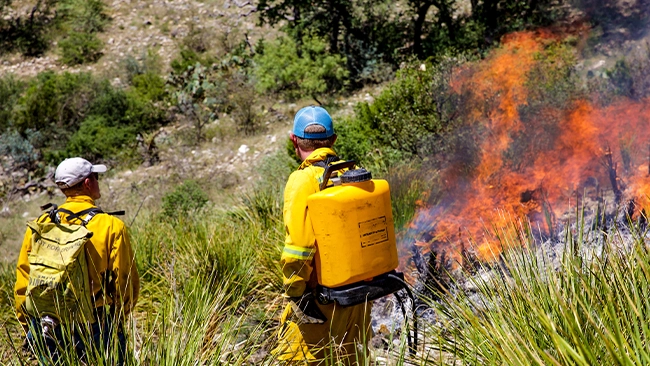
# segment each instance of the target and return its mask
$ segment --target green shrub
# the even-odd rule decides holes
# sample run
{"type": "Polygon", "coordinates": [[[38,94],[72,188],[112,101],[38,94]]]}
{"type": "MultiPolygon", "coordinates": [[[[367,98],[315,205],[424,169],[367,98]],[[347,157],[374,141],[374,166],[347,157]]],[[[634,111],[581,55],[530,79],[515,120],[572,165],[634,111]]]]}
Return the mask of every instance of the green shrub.
{"type": "MultiPolygon", "coordinates": [[[[437,183],[438,175],[431,169],[429,169],[420,162],[406,162],[389,169],[385,175],[385,178],[388,182],[390,186],[390,191],[393,217],[396,230],[405,229],[412,220],[418,207],[422,206],[432,196],[437,198],[441,185],[437,183]]],[[[377,176],[373,171],[373,176],[377,176]]]]}
{"type": "MultiPolygon", "coordinates": [[[[302,161],[300,157],[296,154],[296,150],[294,146],[293,147],[293,143],[290,138],[291,137],[287,137],[285,145],[285,149],[287,156],[288,156],[299,165],[303,162],[302,161]]],[[[338,126],[336,131],[338,132],[338,126]]]]}
{"type": "Polygon", "coordinates": [[[120,145],[134,146],[137,134],[153,130],[166,122],[166,111],[147,98],[153,97],[160,98],[160,80],[156,89],[154,80],[143,76],[141,85],[151,85],[144,96],[137,90],[127,91],[114,87],[106,80],[98,80],[86,73],[70,73],[56,74],[51,71],[40,74],[32,81],[22,97],[17,101],[14,125],[19,133],[24,134],[29,130],[38,130],[41,137],[33,142],[34,147],[40,150],[45,160],[55,162],[71,152],[92,159],[105,159],[132,156],[131,151],[119,149],[120,145]]]}
{"type": "Polygon", "coordinates": [[[458,112],[462,96],[452,91],[449,85],[452,69],[463,61],[451,58],[437,64],[425,63],[423,69],[420,63],[412,64],[399,71],[394,82],[379,95],[372,104],[364,102],[357,105],[355,109],[355,117],[336,127],[339,138],[336,145],[341,156],[357,160],[362,163],[383,169],[392,164],[415,157],[422,159],[437,151],[444,150],[449,143],[445,136],[458,122],[458,112]]]}
{"type": "Polygon", "coordinates": [[[64,148],[68,138],[77,130],[82,119],[87,113],[89,106],[88,102],[94,100],[96,84],[91,75],[87,73],[70,73],[56,74],[50,70],[39,74],[36,78],[32,80],[24,94],[17,102],[15,119],[15,125],[18,131],[22,133],[29,129],[41,131],[44,138],[43,145],[36,148],[47,147],[64,148]]]}
{"type": "Polygon", "coordinates": [[[56,23],[57,13],[55,10],[58,0],[45,0],[36,2],[33,6],[26,7],[28,13],[22,13],[12,12],[12,0],[4,0],[0,2],[0,54],[17,51],[21,52],[24,56],[32,57],[41,55],[48,49],[50,42],[50,33],[52,26],[56,23]]]}
{"type": "Polygon", "coordinates": [[[529,92],[528,100],[534,103],[541,102],[557,108],[563,108],[575,100],[586,96],[581,91],[580,82],[575,71],[575,66],[577,62],[575,47],[568,42],[565,41],[561,42],[554,42],[547,44],[543,50],[535,55],[535,59],[536,63],[527,76],[526,86],[529,92]]]}
{"type": "Polygon", "coordinates": [[[102,32],[109,20],[108,16],[105,12],[105,4],[100,0],[61,0],[58,10],[60,11],[61,16],[65,23],[64,26],[72,29],[73,31],[92,34],[102,32]]]}
{"type": "Polygon", "coordinates": [[[117,159],[124,160],[130,160],[136,158],[137,135],[146,133],[158,127],[166,122],[164,111],[156,107],[153,102],[141,96],[138,92],[121,90],[113,88],[107,83],[103,92],[94,100],[88,117],[82,121],[80,127],[71,137],[67,144],[66,150],[69,155],[75,155],[95,160],[117,159]]]}
{"type": "MultiPolygon", "coordinates": [[[[29,139],[22,136],[16,131],[8,131],[0,135],[0,156],[6,156],[11,157],[13,161],[10,167],[5,167],[11,170],[22,168],[28,168],[32,167],[39,157],[39,154],[32,144],[29,139]]],[[[30,135],[34,135],[34,132],[30,131],[30,135]]]]}
{"type": "Polygon", "coordinates": [[[71,66],[97,61],[102,55],[103,43],[94,33],[86,33],[73,31],[64,39],[59,41],[60,61],[64,64],[71,66]]]}
{"type": "Polygon", "coordinates": [[[197,51],[187,48],[181,48],[180,52],[178,57],[172,60],[170,65],[172,69],[175,74],[181,74],[186,71],[191,67],[193,67],[198,63],[204,65],[212,65],[216,60],[212,56],[199,53],[197,51]]]}
{"type": "Polygon", "coordinates": [[[94,89],[95,89],[94,98],[88,102],[86,115],[98,115],[110,120],[122,120],[130,107],[130,102],[128,94],[124,90],[112,87],[108,81],[104,80],[97,83],[94,89]]]}
{"type": "Polygon", "coordinates": [[[145,99],[153,102],[162,101],[167,96],[166,83],[162,77],[156,73],[152,72],[145,72],[145,73],[133,76],[131,83],[135,92],[145,99]]]}
{"type": "Polygon", "coordinates": [[[180,74],[185,72],[188,68],[202,62],[198,53],[192,50],[188,49],[181,49],[178,57],[173,59],[170,65],[175,74],[180,74]]]}
{"type": "Polygon", "coordinates": [[[193,180],[187,180],[177,187],[171,192],[167,193],[162,199],[162,213],[163,219],[169,218],[174,219],[186,216],[204,207],[208,201],[208,197],[197,182],[193,180]]]}
{"type": "Polygon", "coordinates": [[[132,84],[133,78],[138,75],[149,74],[160,74],[162,71],[162,62],[156,48],[149,48],[145,53],[144,51],[139,59],[131,55],[127,56],[122,63],[126,72],[126,78],[130,84],[132,84]]]}
{"type": "Polygon", "coordinates": [[[295,42],[291,39],[286,37],[281,37],[263,46],[263,53],[257,54],[254,58],[255,63],[254,74],[258,82],[258,87],[261,92],[271,92],[284,94],[290,98],[298,98],[307,96],[314,97],[321,94],[333,92],[341,89],[347,84],[348,72],[345,66],[345,59],[341,56],[328,54],[325,41],[315,37],[304,36],[300,54],[295,42]]]}
{"type": "Polygon", "coordinates": [[[546,112],[552,109],[559,110],[569,110],[574,108],[573,103],[578,100],[586,100],[590,98],[586,93],[575,71],[576,57],[574,48],[565,42],[553,42],[546,45],[543,50],[535,55],[535,63],[526,76],[527,102],[518,107],[519,118],[523,128],[516,132],[511,133],[512,141],[504,155],[504,159],[512,169],[516,169],[527,161],[531,159],[531,151],[536,154],[556,148],[556,141],[563,133],[558,118],[546,112]],[[539,118],[542,114],[546,118],[539,118]]]}
{"type": "Polygon", "coordinates": [[[14,112],[14,107],[25,88],[25,84],[15,78],[11,74],[7,76],[0,78],[0,100],[3,101],[0,105],[0,134],[13,124],[14,112]]]}
{"type": "MultiPolygon", "coordinates": [[[[370,107],[366,104],[356,104],[355,109],[357,118],[352,118],[344,120],[334,127],[338,136],[334,148],[338,155],[347,160],[353,160],[365,166],[371,167],[375,167],[378,162],[383,160],[385,150],[380,156],[376,156],[380,142],[379,135],[380,131],[365,123],[359,116],[370,107]]],[[[290,147],[293,151],[293,146],[289,139],[290,147]]]]}
{"type": "Polygon", "coordinates": [[[607,78],[599,81],[604,84],[603,89],[615,95],[620,95],[637,100],[647,97],[650,93],[650,45],[646,45],[645,50],[641,50],[637,53],[623,59],[618,60],[613,68],[606,71],[607,78]]]}
{"type": "Polygon", "coordinates": [[[258,97],[252,81],[245,75],[238,72],[233,72],[225,75],[227,82],[227,88],[229,97],[228,104],[230,111],[230,115],[234,121],[238,131],[248,135],[254,134],[262,128],[261,124],[260,115],[258,109],[258,97]]]}
{"type": "Polygon", "coordinates": [[[102,32],[109,18],[105,13],[105,4],[100,0],[63,0],[60,5],[61,17],[63,21],[61,27],[67,31],[67,36],[58,42],[60,57],[60,61],[64,64],[71,66],[97,61],[102,55],[103,43],[95,33],[102,32]]]}
{"type": "Polygon", "coordinates": [[[90,116],[82,122],[79,129],[71,137],[67,144],[66,150],[69,156],[82,156],[92,161],[96,161],[110,157],[124,157],[135,153],[134,146],[136,142],[136,132],[134,126],[112,125],[103,116],[90,116]]]}

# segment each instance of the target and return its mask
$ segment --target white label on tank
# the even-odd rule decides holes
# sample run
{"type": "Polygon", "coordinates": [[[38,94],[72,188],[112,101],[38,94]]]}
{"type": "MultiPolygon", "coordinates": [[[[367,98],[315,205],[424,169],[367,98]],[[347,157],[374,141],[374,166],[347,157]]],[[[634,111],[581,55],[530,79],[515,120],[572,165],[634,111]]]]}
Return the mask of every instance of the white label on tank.
{"type": "Polygon", "coordinates": [[[358,223],[361,245],[362,248],[375,245],[383,242],[388,240],[388,234],[386,221],[386,217],[382,216],[374,219],[358,223]]]}

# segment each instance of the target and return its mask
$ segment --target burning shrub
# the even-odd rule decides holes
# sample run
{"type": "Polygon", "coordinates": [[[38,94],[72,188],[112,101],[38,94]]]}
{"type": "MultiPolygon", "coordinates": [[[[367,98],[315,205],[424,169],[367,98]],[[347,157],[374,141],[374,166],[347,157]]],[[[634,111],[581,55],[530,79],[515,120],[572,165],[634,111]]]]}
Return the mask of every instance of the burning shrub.
{"type": "Polygon", "coordinates": [[[450,291],[453,296],[425,300],[436,310],[438,324],[430,329],[429,339],[439,339],[435,348],[464,364],[534,365],[561,364],[607,365],[620,363],[643,364],[650,362],[646,347],[648,332],[645,322],[650,310],[646,300],[650,286],[647,274],[650,268],[645,229],[635,226],[628,228],[625,224],[608,229],[593,227],[584,211],[572,220],[579,224],[568,225],[561,236],[566,239],[562,242],[546,242],[541,245],[533,238],[535,229],[527,224],[510,224],[510,230],[498,230],[499,241],[502,248],[515,248],[504,251],[497,269],[482,265],[478,275],[469,274],[450,291]]]}
{"type": "MultiPolygon", "coordinates": [[[[540,239],[556,238],[558,227],[564,224],[572,204],[584,204],[590,212],[598,212],[600,203],[607,201],[626,207],[628,215],[634,220],[645,218],[644,213],[650,212],[650,163],[648,156],[650,137],[648,99],[635,91],[635,98],[622,98],[626,93],[605,94],[607,103],[591,102],[589,93],[574,71],[575,58],[572,45],[553,33],[541,31],[512,34],[483,61],[451,70],[446,85],[439,94],[426,89],[392,88],[371,105],[365,107],[356,115],[366,119],[370,136],[382,146],[406,152],[407,157],[433,160],[431,167],[439,169],[441,192],[418,208],[409,228],[399,242],[406,272],[414,267],[425,276],[431,269],[453,271],[468,264],[473,256],[482,261],[496,261],[504,249],[498,235],[486,228],[505,228],[510,220],[521,219],[533,221],[540,239]],[[440,121],[449,121],[448,128],[432,131],[422,127],[431,115],[440,115],[440,121]],[[417,257],[434,253],[439,262],[444,257],[444,263],[427,267],[425,259],[417,257]],[[442,101],[450,105],[454,114],[445,115],[442,101]],[[407,140],[411,136],[426,136],[430,141],[407,140]],[[400,108],[401,104],[416,106],[410,109],[400,108]]],[[[423,81],[428,85],[440,85],[423,74],[412,83],[423,81]]],[[[631,92],[634,83],[620,83],[617,88],[631,92]]],[[[400,79],[396,85],[409,85],[400,79]]],[[[643,82],[643,75],[638,75],[639,83],[643,82]]]]}

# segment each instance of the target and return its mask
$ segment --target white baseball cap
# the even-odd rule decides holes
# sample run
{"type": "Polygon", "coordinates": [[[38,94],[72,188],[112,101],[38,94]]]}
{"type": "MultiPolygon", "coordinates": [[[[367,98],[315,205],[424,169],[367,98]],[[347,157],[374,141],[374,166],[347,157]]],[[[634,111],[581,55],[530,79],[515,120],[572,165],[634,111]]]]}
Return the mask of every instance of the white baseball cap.
{"type": "Polygon", "coordinates": [[[55,174],[55,181],[59,188],[63,189],[72,187],[82,181],[93,173],[103,173],[107,171],[107,167],[104,165],[94,165],[85,159],[78,157],[66,159],[58,165],[55,174]]]}

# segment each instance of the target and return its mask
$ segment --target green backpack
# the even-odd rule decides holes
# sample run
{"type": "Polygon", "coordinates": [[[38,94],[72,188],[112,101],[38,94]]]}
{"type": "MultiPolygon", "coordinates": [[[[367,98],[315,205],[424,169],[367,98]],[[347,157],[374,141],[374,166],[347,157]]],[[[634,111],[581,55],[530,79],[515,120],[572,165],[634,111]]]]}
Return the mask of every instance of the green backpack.
{"type": "Polygon", "coordinates": [[[25,308],[29,315],[38,319],[48,316],[52,317],[60,323],[81,322],[93,322],[94,310],[90,285],[85,245],[93,234],[86,227],[89,221],[98,213],[103,213],[99,208],[93,208],[76,213],[63,209],[57,209],[56,205],[47,204],[42,209],[53,207],[49,214],[27,224],[32,231],[32,249],[28,256],[30,267],[30,273],[26,296],[25,308]],[[68,214],[67,220],[78,219],[82,224],[64,224],[60,222],[59,213],[68,214]],[[87,214],[85,219],[80,218],[87,214]],[[47,217],[51,219],[46,222],[47,217]]]}

